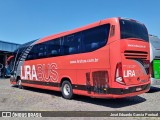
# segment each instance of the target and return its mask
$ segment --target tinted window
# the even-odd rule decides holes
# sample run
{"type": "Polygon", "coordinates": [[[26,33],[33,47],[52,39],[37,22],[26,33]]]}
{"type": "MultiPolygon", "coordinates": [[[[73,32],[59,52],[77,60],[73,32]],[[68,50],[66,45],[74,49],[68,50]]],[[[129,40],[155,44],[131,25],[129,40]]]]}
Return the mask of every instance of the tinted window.
{"type": "Polygon", "coordinates": [[[127,20],[121,19],[120,20],[120,27],[121,35],[121,39],[130,38],[138,38],[144,40],[148,42],[149,41],[148,34],[146,27],[143,25],[134,21],[127,20]]]}
{"type": "Polygon", "coordinates": [[[46,42],[44,43],[38,44],[37,46],[37,50],[34,51],[38,51],[36,53],[37,58],[43,58],[47,57],[48,48],[46,42]]]}
{"type": "Polygon", "coordinates": [[[83,34],[83,52],[89,52],[95,50],[104,46],[107,42],[110,28],[110,25],[108,24],[100,26],[84,31],[83,34]]]}
{"type": "Polygon", "coordinates": [[[61,55],[61,48],[60,43],[60,39],[54,39],[56,40],[52,40],[47,42],[48,50],[48,57],[58,56],[61,55]]]}
{"type": "Polygon", "coordinates": [[[34,45],[27,57],[27,60],[30,60],[42,58],[51,57],[63,55],[77,54],[83,52],[89,52],[95,50],[104,46],[107,42],[109,33],[110,25],[108,24],[100,26],[90,29],[86,30],[82,32],[80,32],[70,35],[64,36],[63,38],[59,38],[42,43],[34,45]]]}
{"type": "Polygon", "coordinates": [[[77,33],[67,36],[65,36],[63,42],[63,54],[66,55],[80,53],[80,49],[81,39],[81,33],[77,33]]]}
{"type": "Polygon", "coordinates": [[[36,59],[44,58],[56,56],[59,56],[61,52],[60,47],[61,47],[60,44],[60,39],[54,39],[56,40],[52,40],[38,44],[34,45],[30,52],[29,53],[27,57],[27,60],[31,60],[36,59]]]}
{"type": "Polygon", "coordinates": [[[34,45],[29,53],[27,57],[27,61],[28,60],[36,59],[37,57],[38,52],[37,51],[38,45],[34,45]]]}

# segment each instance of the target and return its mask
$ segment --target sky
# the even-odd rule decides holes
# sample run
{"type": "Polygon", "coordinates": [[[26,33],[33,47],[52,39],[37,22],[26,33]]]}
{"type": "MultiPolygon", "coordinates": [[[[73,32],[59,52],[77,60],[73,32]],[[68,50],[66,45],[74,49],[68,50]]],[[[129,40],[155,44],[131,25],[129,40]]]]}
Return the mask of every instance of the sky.
{"type": "Polygon", "coordinates": [[[116,17],[120,17],[131,18],[139,21],[145,24],[150,34],[157,35],[160,39],[160,0],[0,0],[0,40],[17,43],[21,44],[37,39],[57,33],[62,32],[83,26],[94,22],[108,18],[116,17]]]}

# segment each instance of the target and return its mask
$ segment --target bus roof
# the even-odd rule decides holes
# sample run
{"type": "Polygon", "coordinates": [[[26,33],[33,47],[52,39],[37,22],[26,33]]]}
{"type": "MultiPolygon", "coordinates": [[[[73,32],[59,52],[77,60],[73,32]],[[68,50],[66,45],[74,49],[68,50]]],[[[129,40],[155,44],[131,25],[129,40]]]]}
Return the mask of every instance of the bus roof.
{"type": "Polygon", "coordinates": [[[54,39],[65,36],[71,34],[76,33],[74,32],[79,32],[90,28],[95,27],[99,25],[102,25],[110,21],[115,21],[121,18],[118,17],[116,18],[110,18],[98,21],[99,22],[95,22],[91,24],[81,27],[71,30],[64,32],[63,32],[56,34],[51,35],[43,38],[37,41],[36,44],[40,43],[54,39]]]}

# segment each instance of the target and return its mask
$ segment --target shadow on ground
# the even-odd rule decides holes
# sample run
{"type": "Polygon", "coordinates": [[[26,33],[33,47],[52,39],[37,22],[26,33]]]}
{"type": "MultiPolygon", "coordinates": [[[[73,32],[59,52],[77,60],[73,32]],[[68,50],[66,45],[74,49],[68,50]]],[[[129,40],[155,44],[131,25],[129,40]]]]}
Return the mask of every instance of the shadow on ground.
{"type": "Polygon", "coordinates": [[[158,87],[152,86],[148,92],[146,93],[151,93],[160,92],[160,88],[158,87]]]}
{"type": "Polygon", "coordinates": [[[142,97],[138,96],[125,98],[117,99],[104,99],[92,98],[80,96],[76,96],[76,98],[73,98],[78,101],[82,101],[88,103],[99,105],[112,108],[120,108],[133,105],[141,103],[146,101],[146,99],[142,97]]]}
{"type": "MultiPolygon", "coordinates": [[[[146,99],[140,96],[137,96],[125,98],[117,99],[104,99],[92,98],[84,96],[75,95],[73,99],[71,100],[74,101],[79,101],[92,104],[103,106],[113,108],[120,108],[133,105],[138,104],[139,104],[146,101],[146,99]]],[[[51,95],[53,98],[58,97],[62,97],[61,92],[52,91],[50,90],[46,90],[34,88],[25,87],[24,91],[25,90],[35,92],[47,94],[51,95]]],[[[13,87],[15,87],[14,85],[13,87]]]]}
{"type": "MultiPolygon", "coordinates": [[[[54,96],[61,97],[62,96],[60,92],[49,90],[42,89],[29,87],[24,87],[23,90],[35,92],[42,93],[46,94],[51,95],[54,97],[54,96]]],[[[15,85],[11,86],[18,89],[20,89],[15,85]]]]}

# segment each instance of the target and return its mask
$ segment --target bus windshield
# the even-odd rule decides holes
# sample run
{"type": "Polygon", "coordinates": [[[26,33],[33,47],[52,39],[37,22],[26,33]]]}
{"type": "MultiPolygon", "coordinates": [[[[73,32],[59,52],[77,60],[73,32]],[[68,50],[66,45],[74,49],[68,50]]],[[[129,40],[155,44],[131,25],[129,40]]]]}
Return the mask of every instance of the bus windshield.
{"type": "Polygon", "coordinates": [[[143,40],[148,42],[149,41],[148,34],[146,27],[144,25],[134,21],[122,19],[120,19],[120,27],[121,35],[121,39],[130,38],[142,39],[143,40]]]}

